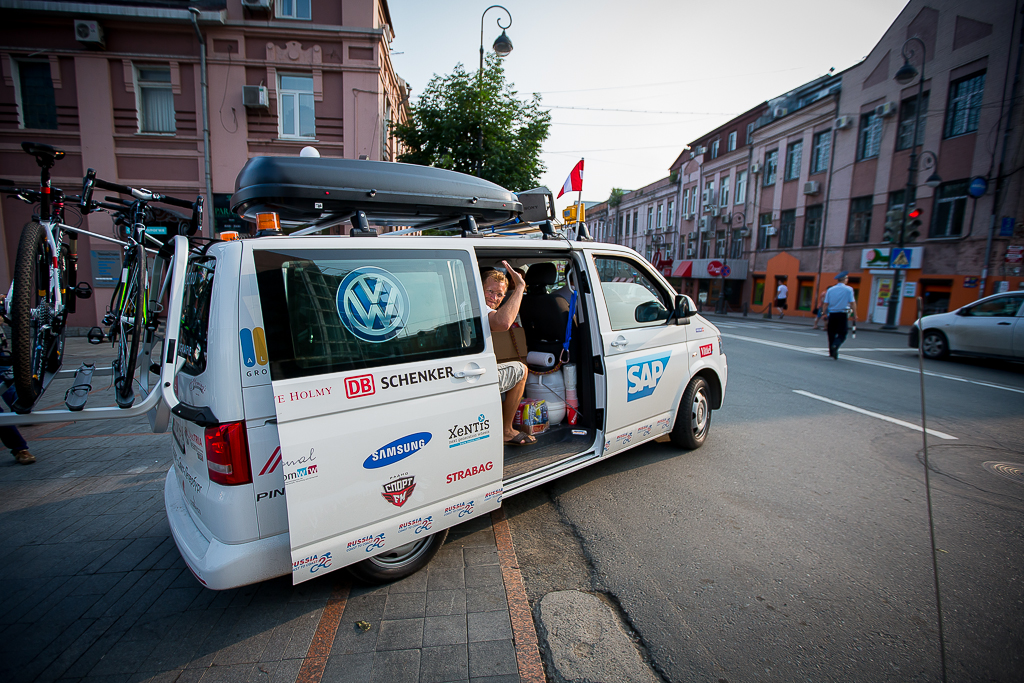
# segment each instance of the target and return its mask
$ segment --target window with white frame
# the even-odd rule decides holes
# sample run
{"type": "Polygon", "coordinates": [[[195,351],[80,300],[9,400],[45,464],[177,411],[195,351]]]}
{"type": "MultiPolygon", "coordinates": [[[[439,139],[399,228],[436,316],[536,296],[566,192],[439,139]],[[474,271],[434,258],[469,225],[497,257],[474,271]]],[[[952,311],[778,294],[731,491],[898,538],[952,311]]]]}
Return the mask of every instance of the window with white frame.
{"type": "Polygon", "coordinates": [[[719,152],[720,140],[716,139],[711,144],[711,159],[715,159],[719,156],[719,152]]]}
{"type": "Polygon", "coordinates": [[[860,127],[857,152],[857,160],[862,160],[877,157],[879,154],[882,129],[882,119],[872,111],[861,115],[860,120],[860,127]]]}
{"type": "Polygon", "coordinates": [[[943,184],[939,187],[936,194],[935,217],[928,236],[934,238],[955,237],[962,233],[968,197],[969,180],[962,180],[943,184]]]}
{"type": "Polygon", "coordinates": [[[657,206],[657,221],[656,225],[659,230],[663,227],[663,206],[660,202],[657,206]]]}
{"type": "Polygon", "coordinates": [[[729,202],[730,181],[730,177],[726,176],[721,179],[720,202],[720,206],[728,206],[729,202]]]}
{"type": "Polygon", "coordinates": [[[786,163],[785,180],[795,180],[799,178],[802,161],[802,141],[797,141],[788,145],[786,163]]]}
{"type": "Polygon", "coordinates": [[[747,172],[745,169],[744,171],[738,171],[735,192],[735,204],[744,204],[746,192],[747,172]]]}
{"type": "Polygon", "coordinates": [[[827,130],[815,134],[813,138],[813,145],[810,174],[825,172],[827,170],[829,161],[831,138],[831,130],[827,130]]]}
{"type": "Polygon", "coordinates": [[[647,217],[646,230],[648,231],[652,230],[654,226],[653,217],[653,210],[654,212],[653,206],[649,206],[648,209],[647,217]]]}
{"type": "Polygon", "coordinates": [[[747,125],[746,140],[745,144],[752,144],[753,140],[753,135],[754,125],[755,124],[751,123],[747,125]]]}
{"type": "Polygon", "coordinates": [[[763,173],[764,175],[764,185],[769,186],[774,185],[776,181],[778,149],[775,149],[766,153],[763,173]]]}
{"type": "Polygon", "coordinates": [[[916,135],[916,145],[920,146],[924,144],[924,139],[926,128],[930,91],[925,91],[921,98],[921,116],[919,122],[917,115],[917,104],[918,98],[916,94],[900,103],[899,119],[897,131],[896,150],[910,149],[911,141],[914,136],[915,126],[919,125],[916,135]]]}
{"type": "Polygon", "coordinates": [[[674,200],[668,200],[667,205],[667,227],[672,228],[674,223],[673,219],[674,207],[674,200]]]}
{"type": "Polygon", "coordinates": [[[300,19],[307,20],[311,19],[311,0],[276,0],[275,5],[276,16],[280,18],[300,19]]]}
{"type": "Polygon", "coordinates": [[[683,197],[682,207],[684,216],[688,213],[690,193],[690,189],[688,188],[684,190],[683,197]]]}
{"type": "Polygon", "coordinates": [[[278,100],[279,106],[279,133],[281,138],[315,138],[315,124],[313,82],[312,76],[300,75],[282,75],[279,78],[278,100]]]}
{"type": "Polygon", "coordinates": [[[47,129],[54,130],[58,129],[54,89],[49,61],[32,61],[11,59],[11,63],[14,73],[15,96],[18,108],[19,127],[29,129],[47,129]]]}
{"type": "Polygon", "coordinates": [[[134,65],[135,69],[138,121],[140,133],[155,134],[175,134],[176,128],[170,66],[154,65],[134,65]]]}
{"type": "Polygon", "coordinates": [[[737,133],[738,132],[734,131],[729,133],[727,141],[727,151],[733,151],[736,149],[737,141],[737,133]]]}
{"type": "Polygon", "coordinates": [[[948,138],[976,131],[978,127],[978,119],[981,107],[986,73],[982,72],[953,81],[950,86],[950,91],[948,104],[944,137],[948,138]]]}
{"type": "Polygon", "coordinates": [[[690,207],[690,213],[694,214],[698,213],[698,207],[699,191],[697,186],[694,186],[692,190],[691,200],[690,207]]]}

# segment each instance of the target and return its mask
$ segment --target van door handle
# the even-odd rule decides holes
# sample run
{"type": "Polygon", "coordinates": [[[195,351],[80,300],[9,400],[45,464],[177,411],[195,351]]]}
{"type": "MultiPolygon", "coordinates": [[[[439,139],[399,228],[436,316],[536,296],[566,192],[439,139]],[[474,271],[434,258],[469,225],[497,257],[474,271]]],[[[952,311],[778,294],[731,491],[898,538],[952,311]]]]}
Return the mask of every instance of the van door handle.
{"type": "Polygon", "coordinates": [[[609,343],[613,347],[624,347],[628,344],[628,340],[621,336],[609,343]]]}
{"type": "Polygon", "coordinates": [[[477,376],[482,375],[486,373],[486,368],[476,368],[478,369],[461,370],[453,373],[454,377],[459,378],[465,378],[471,376],[477,376]]]}
{"type": "Polygon", "coordinates": [[[1013,323],[1007,322],[999,322],[998,325],[1010,325],[1013,323]]]}

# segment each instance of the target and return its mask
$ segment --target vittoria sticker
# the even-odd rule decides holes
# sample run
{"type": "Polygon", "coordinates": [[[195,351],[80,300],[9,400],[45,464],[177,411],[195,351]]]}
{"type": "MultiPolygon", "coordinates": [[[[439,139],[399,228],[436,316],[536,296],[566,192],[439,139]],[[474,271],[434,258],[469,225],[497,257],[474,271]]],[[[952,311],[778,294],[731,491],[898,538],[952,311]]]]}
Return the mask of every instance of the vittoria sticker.
{"type": "Polygon", "coordinates": [[[455,514],[460,518],[467,516],[473,513],[474,507],[474,501],[463,501],[451,506],[447,506],[444,512],[444,516],[455,514]]]}
{"type": "Polygon", "coordinates": [[[407,501],[415,488],[415,480],[414,476],[408,475],[402,475],[383,485],[383,491],[382,496],[389,502],[398,507],[402,507],[407,501]]]}
{"type": "Polygon", "coordinates": [[[337,310],[342,323],[347,330],[360,340],[372,343],[383,343],[396,337],[406,326],[410,313],[410,299],[400,280],[390,272],[375,266],[363,266],[352,271],[344,278],[339,286],[336,297],[337,310]]]}
{"type": "Polygon", "coordinates": [[[412,455],[424,447],[432,439],[432,434],[427,432],[419,432],[395,440],[383,446],[369,455],[362,464],[365,469],[373,469],[386,466],[402,460],[412,455]]]}
{"type": "Polygon", "coordinates": [[[346,546],[346,553],[357,549],[364,548],[367,553],[371,552],[375,549],[385,546],[385,533],[380,534],[367,536],[348,542],[346,546]]]}
{"type": "Polygon", "coordinates": [[[667,366],[671,354],[663,356],[643,358],[627,365],[626,373],[627,377],[627,403],[653,394],[667,366]]]}
{"type": "Polygon", "coordinates": [[[433,522],[431,516],[421,517],[403,522],[399,524],[398,533],[400,535],[407,532],[411,532],[418,535],[423,532],[430,531],[433,522]]]}

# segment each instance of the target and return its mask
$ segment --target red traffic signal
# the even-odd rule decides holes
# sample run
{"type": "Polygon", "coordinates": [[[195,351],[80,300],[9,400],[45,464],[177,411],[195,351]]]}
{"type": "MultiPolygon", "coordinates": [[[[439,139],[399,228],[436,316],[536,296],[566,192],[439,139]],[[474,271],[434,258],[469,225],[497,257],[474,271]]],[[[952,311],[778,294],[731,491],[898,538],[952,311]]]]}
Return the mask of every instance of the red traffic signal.
{"type": "Polygon", "coordinates": [[[909,220],[918,219],[922,214],[922,210],[919,208],[915,208],[909,212],[907,216],[909,220]]]}

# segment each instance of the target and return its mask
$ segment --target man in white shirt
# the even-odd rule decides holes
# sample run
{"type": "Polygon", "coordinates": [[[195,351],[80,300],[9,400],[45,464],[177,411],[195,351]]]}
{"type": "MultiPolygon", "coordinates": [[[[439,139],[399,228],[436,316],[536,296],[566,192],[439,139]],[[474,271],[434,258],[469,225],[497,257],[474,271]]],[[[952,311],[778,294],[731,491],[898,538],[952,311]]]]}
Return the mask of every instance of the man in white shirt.
{"type": "Polygon", "coordinates": [[[856,321],[854,290],[848,284],[848,271],[843,271],[836,275],[837,283],[826,291],[824,299],[824,306],[828,316],[826,325],[829,343],[829,355],[834,359],[838,360],[838,350],[841,344],[845,341],[848,328],[848,310],[856,321]]]}
{"type": "Polygon", "coordinates": [[[780,281],[777,288],[776,301],[775,303],[780,312],[780,319],[784,318],[785,312],[787,308],[788,288],[784,281],[780,281]]]}

